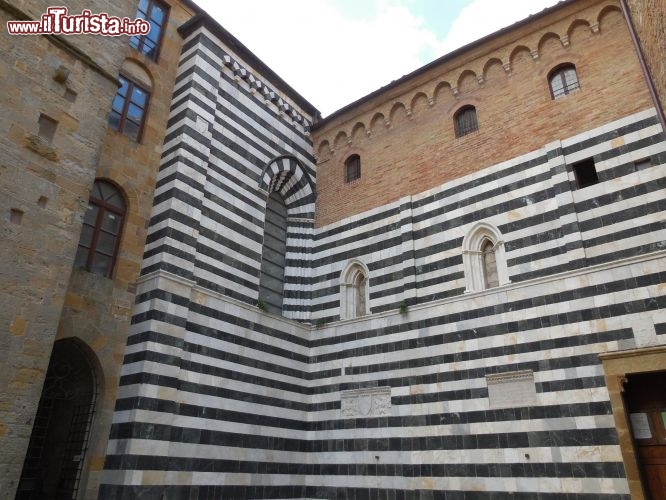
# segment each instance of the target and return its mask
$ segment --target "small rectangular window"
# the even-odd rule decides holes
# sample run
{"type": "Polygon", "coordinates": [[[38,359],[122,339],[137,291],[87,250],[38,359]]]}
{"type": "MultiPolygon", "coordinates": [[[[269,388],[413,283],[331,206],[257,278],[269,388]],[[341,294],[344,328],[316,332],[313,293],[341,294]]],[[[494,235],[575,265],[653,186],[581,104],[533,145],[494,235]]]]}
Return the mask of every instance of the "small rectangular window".
{"type": "Polygon", "coordinates": [[[39,127],[38,136],[48,141],[49,143],[53,141],[58,123],[57,121],[44,114],[40,114],[38,122],[39,127]]]}
{"type": "Polygon", "coordinates": [[[581,189],[598,183],[599,181],[594,161],[592,158],[588,158],[572,165],[576,180],[578,189],[581,189]]]}
{"type": "Polygon", "coordinates": [[[644,170],[652,166],[652,162],[651,162],[650,158],[643,158],[643,159],[635,161],[634,164],[634,171],[638,172],[639,171],[644,170]]]}

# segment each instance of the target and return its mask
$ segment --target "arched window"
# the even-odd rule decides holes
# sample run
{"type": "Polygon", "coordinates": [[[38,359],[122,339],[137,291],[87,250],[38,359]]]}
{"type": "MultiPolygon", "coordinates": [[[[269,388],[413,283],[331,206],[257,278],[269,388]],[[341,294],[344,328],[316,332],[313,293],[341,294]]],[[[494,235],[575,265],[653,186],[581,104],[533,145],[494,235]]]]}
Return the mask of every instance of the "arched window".
{"type": "Polygon", "coordinates": [[[459,109],[454,116],[455,133],[456,137],[461,137],[477,130],[478,130],[478,124],[475,106],[468,105],[459,109]]]}
{"type": "Polygon", "coordinates": [[[108,277],[112,276],[119,249],[120,237],[126,211],[126,207],[123,195],[113,184],[102,180],[95,180],[84,219],[78,248],[75,260],[75,265],[96,274],[108,277]]]}
{"type": "Polygon", "coordinates": [[[557,67],[551,71],[548,77],[551,93],[553,99],[558,99],[575,91],[581,88],[580,86],[575,66],[572,64],[566,64],[557,67]]]}
{"type": "Polygon", "coordinates": [[[148,90],[124,75],[119,75],[118,78],[121,84],[117,91],[112,103],[112,107],[109,117],[109,125],[114,129],[129,137],[136,142],[140,141],[143,129],[150,93],[148,90]]]}
{"type": "Polygon", "coordinates": [[[341,319],[349,319],[366,315],[370,312],[368,307],[369,295],[369,289],[368,282],[369,272],[366,266],[359,261],[352,261],[346,267],[341,274],[340,285],[340,303],[341,307],[340,314],[341,319]]]}
{"type": "Polygon", "coordinates": [[[284,287],[285,263],[287,236],[287,208],[281,194],[273,191],[268,198],[266,210],[259,291],[259,299],[266,307],[266,311],[278,315],[282,314],[284,287]]]}
{"type": "Polygon", "coordinates": [[[474,292],[496,287],[510,283],[507,270],[502,236],[498,229],[489,224],[481,222],[472,227],[463,240],[463,260],[466,285],[466,292],[474,292]]]}
{"type": "Polygon", "coordinates": [[[360,155],[354,154],[347,158],[345,162],[345,182],[349,183],[350,182],[360,178],[361,176],[361,168],[360,155]]]}
{"type": "Polygon", "coordinates": [[[495,250],[494,246],[491,240],[485,239],[481,249],[484,277],[484,282],[485,288],[493,288],[499,286],[498,274],[495,250]]]}

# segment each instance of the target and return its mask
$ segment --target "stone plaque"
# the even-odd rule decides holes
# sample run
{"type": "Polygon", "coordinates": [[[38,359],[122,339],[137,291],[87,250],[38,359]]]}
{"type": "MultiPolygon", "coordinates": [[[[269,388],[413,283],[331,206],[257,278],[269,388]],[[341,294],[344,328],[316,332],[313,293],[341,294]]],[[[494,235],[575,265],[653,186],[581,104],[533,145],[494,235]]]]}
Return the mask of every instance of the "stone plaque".
{"type": "Polygon", "coordinates": [[[530,370],[524,370],[497,374],[487,375],[486,380],[488,389],[489,403],[490,409],[495,409],[527,406],[536,404],[537,400],[533,372],[530,370]]]}
{"type": "Polygon", "coordinates": [[[366,417],[391,416],[391,389],[389,386],[379,387],[364,388],[352,390],[341,391],[341,417],[366,417]]]}

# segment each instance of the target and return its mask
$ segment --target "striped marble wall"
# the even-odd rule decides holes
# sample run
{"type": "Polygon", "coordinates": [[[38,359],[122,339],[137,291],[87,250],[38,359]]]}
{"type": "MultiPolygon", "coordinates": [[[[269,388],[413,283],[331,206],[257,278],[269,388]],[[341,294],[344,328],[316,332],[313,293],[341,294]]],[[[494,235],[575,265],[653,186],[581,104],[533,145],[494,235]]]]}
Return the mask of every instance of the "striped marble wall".
{"type": "Polygon", "coordinates": [[[541,149],[452,182],[440,188],[416,195],[316,230],[312,265],[314,287],[312,305],[314,318],[333,320],[339,317],[339,279],[348,259],[357,258],[371,269],[371,312],[396,309],[402,301],[421,303],[464,293],[466,286],[463,270],[462,242],[469,229],[481,221],[493,224],[503,235],[509,278],[514,283],[661,249],[666,238],[663,194],[664,180],[659,166],[666,163],[666,147],[655,113],[649,110],[595,130],[547,144],[541,149]],[[600,183],[578,190],[571,164],[593,157],[600,183]]]}
{"type": "Polygon", "coordinates": [[[287,317],[309,320],[310,281],[304,272],[311,250],[315,195],[312,147],[307,130],[313,118],[304,114],[287,96],[274,90],[241,59],[224,46],[204,26],[190,35],[184,45],[171,110],[142,271],[143,276],[160,269],[193,279],[203,286],[251,304],[257,303],[266,198],[270,191],[277,190],[284,196],[288,210],[288,247],[284,310],[287,317]]]}
{"type": "Polygon", "coordinates": [[[574,137],[564,137],[513,160],[323,228],[314,229],[315,173],[307,132],[309,117],[285,96],[277,97],[270,82],[203,26],[188,34],[182,55],[133,322],[123,367],[100,498],[195,499],[509,499],[626,500],[630,497],[599,353],[666,342],[666,235],[664,231],[666,143],[652,109],[574,137]],[[284,317],[268,315],[256,307],[266,195],[276,189],[287,199],[289,223],[284,317]],[[464,236],[480,221],[493,225],[502,235],[509,282],[497,288],[466,293],[462,248],[464,236]],[[362,261],[370,269],[370,316],[339,322],[339,275],[351,257],[362,261]],[[601,182],[577,190],[571,164],[592,156],[601,182]],[[404,300],[409,309],[397,311],[404,300]]]}

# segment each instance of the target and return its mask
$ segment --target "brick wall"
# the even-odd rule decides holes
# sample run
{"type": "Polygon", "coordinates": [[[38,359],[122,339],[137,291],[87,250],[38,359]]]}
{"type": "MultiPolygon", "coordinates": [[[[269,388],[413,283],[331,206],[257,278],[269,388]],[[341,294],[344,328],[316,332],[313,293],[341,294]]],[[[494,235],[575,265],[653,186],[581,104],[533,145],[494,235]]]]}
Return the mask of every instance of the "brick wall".
{"type": "Polygon", "coordinates": [[[629,0],[628,4],[630,9],[634,25],[640,41],[643,53],[658,94],[662,109],[666,109],[666,59],[663,55],[666,51],[666,17],[663,13],[666,6],[663,0],[629,0]]]}
{"type": "Polygon", "coordinates": [[[554,140],[569,136],[651,106],[651,102],[618,5],[614,2],[577,2],[525,27],[503,35],[413,78],[327,121],[312,133],[318,158],[317,185],[318,193],[316,223],[319,227],[395,200],[404,195],[420,192],[510,158],[554,140]],[[551,99],[547,78],[550,69],[564,62],[575,63],[582,90],[558,100],[551,99]],[[453,125],[453,113],[466,103],[476,106],[479,131],[456,140],[453,125]],[[354,153],[361,155],[362,173],[360,180],[348,184],[344,183],[344,160],[354,153]]]}

